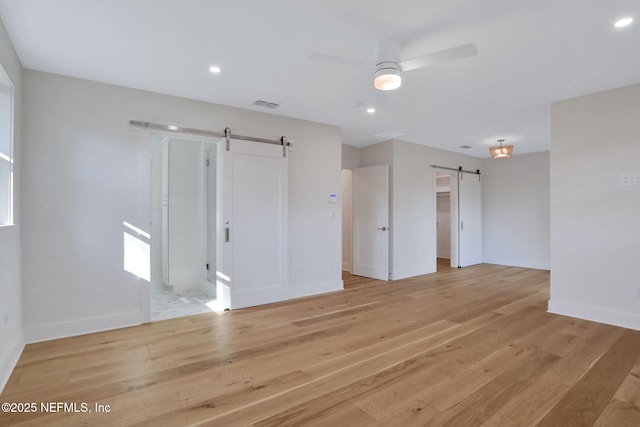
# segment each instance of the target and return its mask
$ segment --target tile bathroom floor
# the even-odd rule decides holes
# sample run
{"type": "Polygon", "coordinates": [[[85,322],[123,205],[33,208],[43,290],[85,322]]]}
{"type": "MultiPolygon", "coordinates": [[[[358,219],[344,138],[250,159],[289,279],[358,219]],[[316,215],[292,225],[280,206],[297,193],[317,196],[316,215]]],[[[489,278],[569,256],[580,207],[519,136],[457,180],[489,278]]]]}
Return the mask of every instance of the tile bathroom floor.
{"type": "Polygon", "coordinates": [[[170,291],[166,286],[152,288],[151,297],[151,321],[156,321],[188,316],[199,314],[212,312],[213,303],[215,302],[215,298],[208,296],[204,290],[187,291],[176,293],[170,291]]]}

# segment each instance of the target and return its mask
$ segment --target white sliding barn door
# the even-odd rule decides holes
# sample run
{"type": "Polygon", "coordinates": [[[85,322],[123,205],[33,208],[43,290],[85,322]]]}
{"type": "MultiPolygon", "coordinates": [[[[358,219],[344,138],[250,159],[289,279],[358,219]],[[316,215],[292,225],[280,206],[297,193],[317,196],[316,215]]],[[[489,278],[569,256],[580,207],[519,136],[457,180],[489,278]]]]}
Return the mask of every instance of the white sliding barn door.
{"type": "Polygon", "coordinates": [[[458,177],[459,217],[459,226],[458,230],[459,236],[459,257],[458,266],[463,267],[483,263],[482,238],[482,221],[481,188],[480,175],[459,172],[458,177]]]}
{"type": "Polygon", "coordinates": [[[230,151],[223,151],[223,220],[221,234],[223,240],[222,267],[217,279],[218,305],[224,309],[235,309],[286,300],[288,296],[288,188],[287,184],[288,174],[287,160],[283,155],[282,146],[247,141],[231,140],[230,151]]]}
{"type": "Polygon", "coordinates": [[[389,275],[389,165],[376,166],[354,169],[353,176],[353,274],[388,281],[389,275]]]}

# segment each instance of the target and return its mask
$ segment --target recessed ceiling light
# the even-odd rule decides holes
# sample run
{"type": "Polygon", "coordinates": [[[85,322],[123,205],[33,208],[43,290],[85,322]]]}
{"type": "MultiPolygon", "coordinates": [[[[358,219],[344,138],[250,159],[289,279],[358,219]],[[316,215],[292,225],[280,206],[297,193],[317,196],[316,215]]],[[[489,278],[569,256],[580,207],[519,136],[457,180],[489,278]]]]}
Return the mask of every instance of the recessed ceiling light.
{"type": "Polygon", "coordinates": [[[376,109],[371,107],[367,109],[366,112],[370,114],[371,114],[375,113],[376,110],[374,110],[376,109]]]}
{"type": "Polygon", "coordinates": [[[215,73],[219,73],[221,72],[221,68],[217,66],[211,66],[209,69],[210,72],[215,73]]]}
{"type": "Polygon", "coordinates": [[[618,20],[618,21],[615,22],[614,26],[617,28],[621,28],[630,25],[633,21],[633,19],[629,17],[618,20]]]}
{"type": "Polygon", "coordinates": [[[178,127],[174,125],[170,125],[169,124],[168,129],[174,131],[178,130],[178,127]]]}

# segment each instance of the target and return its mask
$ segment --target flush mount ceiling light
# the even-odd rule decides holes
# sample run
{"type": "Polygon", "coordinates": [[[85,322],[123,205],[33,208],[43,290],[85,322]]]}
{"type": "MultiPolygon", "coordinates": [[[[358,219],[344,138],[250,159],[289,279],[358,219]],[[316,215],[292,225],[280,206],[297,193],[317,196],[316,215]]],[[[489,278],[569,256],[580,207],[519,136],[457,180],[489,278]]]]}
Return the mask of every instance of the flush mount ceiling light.
{"type": "Polygon", "coordinates": [[[500,139],[496,141],[499,143],[499,146],[490,147],[489,149],[492,157],[495,158],[507,158],[511,156],[513,148],[513,145],[503,145],[504,139],[500,139]]]}
{"type": "Polygon", "coordinates": [[[209,69],[210,72],[216,74],[221,72],[221,68],[217,66],[213,65],[215,66],[211,66],[209,69]]]}
{"type": "Polygon", "coordinates": [[[378,64],[377,64],[374,76],[374,87],[379,90],[386,91],[395,90],[401,86],[401,70],[397,63],[391,62],[383,62],[378,64]]]}
{"type": "Polygon", "coordinates": [[[375,108],[371,107],[366,110],[366,112],[370,114],[376,113],[374,112],[376,111],[375,108]]]}
{"type": "Polygon", "coordinates": [[[630,25],[633,21],[633,19],[629,17],[618,20],[618,21],[615,22],[614,26],[617,28],[621,28],[630,25]]]}

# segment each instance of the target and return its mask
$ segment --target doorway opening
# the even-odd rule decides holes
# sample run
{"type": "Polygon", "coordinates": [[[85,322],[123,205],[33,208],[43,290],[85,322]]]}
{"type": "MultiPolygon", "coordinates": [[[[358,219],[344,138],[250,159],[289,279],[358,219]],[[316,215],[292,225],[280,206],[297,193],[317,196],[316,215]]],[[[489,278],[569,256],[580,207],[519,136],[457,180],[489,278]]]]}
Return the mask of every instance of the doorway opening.
{"type": "Polygon", "coordinates": [[[361,286],[365,286],[373,280],[366,277],[354,275],[353,272],[353,171],[350,169],[343,169],[341,173],[342,197],[341,195],[342,203],[342,277],[344,289],[350,289],[361,286]]]}
{"type": "Polygon", "coordinates": [[[352,273],[353,245],[352,241],[353,237],[352,227],[353,223],[352,214],[353,214],[352,205],[352,170],[348,169],[343,169],[341,173],[342,197],[342,268],[343,272],[352,273]]]}
{"type": "Polygon", "coordinates": [[[217,258],[219,251],[218,232],[220,197],[219,180],[219,142],[182,136],[153,134],[151,146],[151,234],[154,238],[151,247],[151,289],[150,320],[155,321],[211,312],[215,309],[217,258]]]}
{"type": "Polygon", "coordinates": [[[450,267],[462,268],[468,266],[482,263],[482,223],[480,170],[473,171],[463,170],[461,166],[458,170],[433,165],[435,175],[436,199],[434,204],[436,208],[436,224],[437,236],[436,265],[443,266],[447,264],[446,258],[447,228],[449,229],[449,241],[450,267]],[[447,206],[446,199],[447,192],[449,201],[448,206],[449,215],[446,214],[447,206]],[[440,223],[449,221],[449,227],[440,223]]]}
{"type": "Polygon", "coordinates": [[[435,178],[436,234],[436,267],[438,272],[439,271],[458,267],[458,186],[458,181],[457,172],[435,169],[435,178]]]}
{"type": "Polygon", "coordinates": [[[451,268],[451,256],[452,252],[451,235],[451,227],[452,223],[451,218],[451,176],[446,174],[437,173],[436,178],[437,189],[436,194],[436,200],[437,216],[436,220],[437,236],[437,270],[439,271],[451,268]]]}

